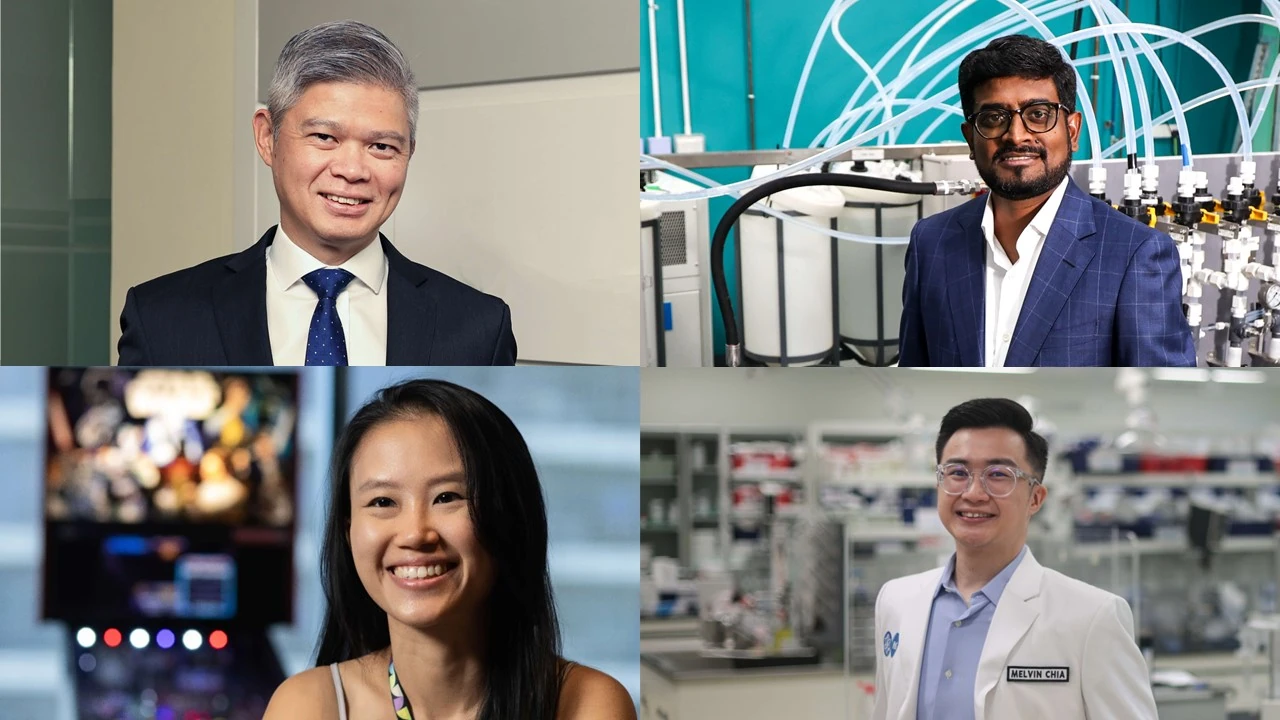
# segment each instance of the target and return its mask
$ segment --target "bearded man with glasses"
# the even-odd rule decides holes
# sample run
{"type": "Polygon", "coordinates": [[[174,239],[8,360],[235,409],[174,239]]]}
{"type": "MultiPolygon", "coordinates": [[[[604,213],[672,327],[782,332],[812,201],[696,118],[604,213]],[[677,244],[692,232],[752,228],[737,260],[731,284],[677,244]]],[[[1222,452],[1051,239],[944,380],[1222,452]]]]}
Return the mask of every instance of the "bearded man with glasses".
{"type": "Polygon", "coordinates": [[[1177,251],[1172,238],[1125,216],[1080,190],[1068,176],[1073,152],[1078,149],[1082,116],[1075,110],[1076,74],[1057,47],[1038,39],[1012,34],[966,56],[959,69],[959,88],[965,121],[960,126],[980,175],[991,192],[957,208],[925,218],[914,227],[907,252],[900,333],[900,366],[1195,366],[1194,341],[1182,307],[1182,280],[1177,251]]]}
{"type": "Polygon", "coordinates": [[[944,567],[885,583],[875,605],[877,661],[873,720],[964,720],[1124,718],[1128,720],[1156,720],[1157,712],[1146,663],[1134,639],[1132,611],[1122,598],[1041,566],[1026,546],[1030,518],[1040,510],[1048,493],[1043,481],[1049,455],[1048,441],[1034,431],[1031,415],[1015,401],[1004,399],[977,399],[952,408],[943,419],[936,443],[938,510],[942,523],[955,540],[955,552],[944,567]]]}

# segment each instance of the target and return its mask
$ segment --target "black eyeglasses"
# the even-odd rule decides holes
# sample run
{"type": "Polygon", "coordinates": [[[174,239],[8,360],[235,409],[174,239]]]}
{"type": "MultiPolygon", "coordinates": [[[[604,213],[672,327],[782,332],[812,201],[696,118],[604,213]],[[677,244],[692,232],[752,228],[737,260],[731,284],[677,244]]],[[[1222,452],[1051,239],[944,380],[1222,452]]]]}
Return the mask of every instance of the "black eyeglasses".
{"type": "Polygon", "coordinates": [[[1011,125],[1013,114],[1019,115],[1028,131],[1039,134],[1049,132],[1056,127],[1060,108],[1067,110],[1066,106],[1060,103],[1044,102],[1035,102],[1016,110],[998,109],[988,109],[975,113],[967,118],[980,135],[987,139],[998,139],[1007,133],[1011,125]]]}

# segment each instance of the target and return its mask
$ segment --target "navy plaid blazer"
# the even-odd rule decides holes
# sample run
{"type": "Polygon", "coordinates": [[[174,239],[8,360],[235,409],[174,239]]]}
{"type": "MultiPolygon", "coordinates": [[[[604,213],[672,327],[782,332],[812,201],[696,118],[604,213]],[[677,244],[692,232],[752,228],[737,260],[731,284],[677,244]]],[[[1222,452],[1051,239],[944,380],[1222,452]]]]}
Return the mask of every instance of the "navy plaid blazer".
{"type": "MultiPolygon", "coordinates": [[[[1087,195],[1069,179],[1062,204],[1047,236],[1011,339],[1005,366],[1196,366],[1194,341],[1182,309],[1181,272],[1173,239],[1114,210],[1107,204],[1087,195]]],[[[906,255],[899,366],[983,366],[985,353],[985,241],[981,227],[986,197],[979,197],[951,210],[922,219],[914,227],[906,255]]]]}

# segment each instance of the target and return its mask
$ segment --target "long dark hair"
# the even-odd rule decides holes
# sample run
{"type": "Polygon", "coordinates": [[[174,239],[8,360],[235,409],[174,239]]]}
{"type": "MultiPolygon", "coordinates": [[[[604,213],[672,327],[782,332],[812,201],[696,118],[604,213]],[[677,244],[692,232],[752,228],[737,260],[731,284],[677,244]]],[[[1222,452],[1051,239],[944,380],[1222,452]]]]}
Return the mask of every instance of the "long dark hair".
{"type": "Polygon", "coordinates": [[[328,606],[317,654],[317,666],[354,659],[389,647],[388,615],[371,598],[357,575],[348,533],[352,513],[349,490],[351,461],[363,437],[374,427],[389,421],[432,416],[442,419],[450,430],[463,463],[470,516],[478,539],[494,561],[494,584],[487,605],[486,685],[479,720],[505,720],[518,717],[533,720],[553,720],[566,667],[560,660],[560,634],[548,570],[546,513],[536,469],[524,440],[514,424],[496,405],[467,388],[439,380],[413,380],[382,389],[352,417],[336,443],[331,466],[331,493],[321,558],[321,578],[328,606]]]}

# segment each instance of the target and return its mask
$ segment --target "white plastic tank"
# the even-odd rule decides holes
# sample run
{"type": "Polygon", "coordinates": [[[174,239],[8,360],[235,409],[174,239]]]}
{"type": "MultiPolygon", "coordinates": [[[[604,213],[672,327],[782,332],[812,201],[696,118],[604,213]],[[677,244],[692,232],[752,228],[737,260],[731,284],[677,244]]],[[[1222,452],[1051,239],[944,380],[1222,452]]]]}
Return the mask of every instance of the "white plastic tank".
{"type": "MultiPolygon", "coordinates": [[[[834,349],[834,296],[832,284],[833,261],[830,236],[827,231],[844,206],[844,197],[838,188],[814,186],[793,189],[774,194],[757,205],[767,205],[777,211],[792,214],[798,222],[783,222],[773,217],[748,211],[739,218],[739,247],[742,305],[739,319],[742,323],[744,351],[749,358],[772,365],[780,364],[782,352],[782,306],[785,299],[785,338],[787,365],[813,365],[824,361],[834,349]],[[782,293],[779,287],[779,258],[782,262],[782,293]],[[779,227],[782,233],[782,253],[778,248],[779,227]]],[[[780,167],[776,166],[756,166],[753,178],[776,172],[780,167]]]]}
{"type": "Polygon", "coordinates": [[[659,319],[656,304],[656,287],[654,257],[654,246],[658,221],[661,214],[660,203],[654,201],[640,200],[640,233],[643,303],[642,345],[644,349],[643,366],[656,366],[658,362],[657,350],[659,319]]]}
{"type": "MultiPolygon", "coordinates": [[[[877,358],[875,341],[881,332],[886,340],[893,340],[881,352],[886,361],[897,355],[897,343],[902,307],[902,293],[906,245],[874,245],[841,239],[839,243],[839,320],[842,339],[856,350],[865,361],[874,362],[877,358]]],[[[853,234],[881,237],[907,237],[920,216],[922,196],[841,186],[845,204],[838,217],[837,230],[853,234]]],[[[910,169],[909,164],[890,160],[836,163],[831,167],[833,172],[867,175],[889,179],[921,180],[921,173],[910,169]]]]}

